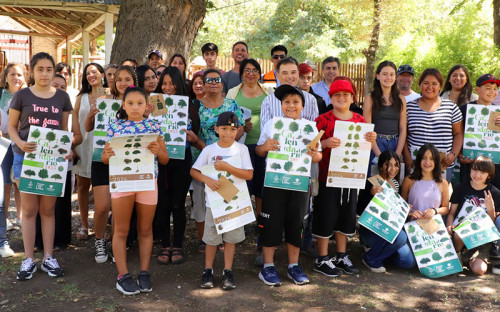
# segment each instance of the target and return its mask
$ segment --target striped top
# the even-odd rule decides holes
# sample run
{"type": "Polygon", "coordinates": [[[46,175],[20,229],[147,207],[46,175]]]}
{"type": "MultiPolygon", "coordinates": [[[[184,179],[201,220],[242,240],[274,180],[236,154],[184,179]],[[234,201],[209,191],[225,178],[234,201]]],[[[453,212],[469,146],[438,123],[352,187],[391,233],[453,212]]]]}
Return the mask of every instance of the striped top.
{"type": "MultiPolygon", "coordinates": [[[[281,101],[277,99],[273,92],[266,97],[262,103],[260,117],[261,129],[264,129],[265,124],[274,117],[283,117],[283,112],[281,106],[281,101]]],[[[304,96],[305,100],[304,106],[302,111],[300,117],[310,121],[314,121],[319,115],[316,98],[314,96],[307,92],[302,91],[304,96]]]]}
{"type": "Polygon", "coordinates": [[[429,112],[422,110],[418,104],[419,99],[407,103],[407,118],[408,132],[407,137],[410,150],[414,147],[419,147],[426,143],[433,144],[439,150],[449,153],[452,149],[453,140],[452,125],[463,120],[459,107],[453,102],[446,99],[441,99],[441,103],[438,109],[433,112],[429,112]]]}

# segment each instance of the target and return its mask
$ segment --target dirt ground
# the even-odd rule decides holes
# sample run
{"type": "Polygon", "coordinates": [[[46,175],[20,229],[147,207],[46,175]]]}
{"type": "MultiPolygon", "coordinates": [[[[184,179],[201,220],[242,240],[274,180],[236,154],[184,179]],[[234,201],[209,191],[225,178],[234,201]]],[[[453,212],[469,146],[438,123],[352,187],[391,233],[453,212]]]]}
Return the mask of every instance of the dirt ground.
{"type": "MultiPolygon", "coordinates": [[[[242,244],[238,246],[233,271],[237,285],[235,290],[227,292],[221,290],[221,277],[223,266],[223,254],[218,252],[215,268],[215,288],[210,290],[199,289],[199,285],[205,257],[196,251],[196,233],[193,220],[189,220],[186,232],[185,250],[188,261],[179,265],[159,265],[155,259],[160,246],[155,243],[151,268],[153,292],[134,296],[123,296],[115,289],[116,269],[113,263],[98,264],[94,262],[93,240],[77,241],[74,235],[80,224],[77,203],[75,199],[72,204],[73,212],[73,240],[70,248],[54,253],[66,274],[64,278],[54,279],[39,270],[30,281],[20,282],[15,279],[23,257],[21,231],[9,231],[10,246],[17,252],[14,258],[0,258],[0,311],[207,311],[500,311],[500,276],[489,273],[482,277],[477,277],[468,272],[433,280],[421,276],[417,269],[407,271],[388,266],[388,273],[382,274],[370,273],[361,263],[361,247],[356,238],[349,243],[351,259],[362,270],[359,275],[329,278],[312,271],[312,258],[301,254],[300,263],[312,282],[304,286],[294,285],[286,276],[286,251],[283,245],[278,248],[275,261],[282,280],[282,287],[267,287],[257,277],[259,269],[252,264],[256,254],[255,233],[250,233],[242,244]]],[[[130,271],[137,275],[139,266],[137,244],[133,244],[128,254],[130,271]]],[[[9,212],[10,220],[16,220],[13,200],[9,212]]],[[[92,225],[92,210],[89,218],[92,225]]],[[[42,254],[38,252],[37,257],[41,258],[42,254]]]]}

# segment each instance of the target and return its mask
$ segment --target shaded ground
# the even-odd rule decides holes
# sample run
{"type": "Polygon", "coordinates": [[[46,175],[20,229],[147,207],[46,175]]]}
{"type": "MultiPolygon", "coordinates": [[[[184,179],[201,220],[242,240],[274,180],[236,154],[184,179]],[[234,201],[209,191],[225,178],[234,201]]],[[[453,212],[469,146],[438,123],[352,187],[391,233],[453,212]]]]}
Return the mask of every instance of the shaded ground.
{"type": "MultiPolygon", "coordinates": [[[[230,292],[221,291],[220,282],[223,265],[223,254],[218,252],[215,268],[216,286],[211,290],[202,290],[199,286],[205,256],[196,252],[196,239],[194,222],[190,220],[187,227],[185,249],[187,256],[186,263],[179,265],[158,265],[155,256],[160,247],[155,245],[151,270],[153,289],[152,293],[128,297],[121,295],[115,288],[116,268],[112,262],[101,264],[95,263],[92,245],[93,240],[78,241],[73,237],[73,245],[65,251],[59,251],[55,255],[67,274],[63,279],[52,279],[39,270],[29,282],[17,282],[15,276],[23,257],[20,231],[9,232],[11,246],[17,252],[14,258],[0,259],[0,311],[228,311],[468,311],[500,311],[500,276],[489,273],[479,279],[468,272],[435,280],[422,277],[416,269],[409,271],[389,267],[386,274],[374,274],[365,269],[360,262],[361,248],[356,239],[349,243],[353,262],[363,270],[359,275],[331,279],[312,271],[312,258],[301,255],[300,262],[311,281],[310,285],[296,286],[286,278],[286,250],[281,245],[276,254],[276,262],[283,284],[275,288],[266,286],[256,277],[260,269],[252,265],[255,254],[254,233],[250,234],[238,248],[233,269],[237,285],[236,289],[230,292]]],[[[136,244],[129,250],[129,268],[134,274],[138,273],[138,249],[136,244]]],[[[73,202],[73,230],[78,229],[79,219],[77,204],[73,202]]],[[[14,216],[13,203],[9,211],[12,220],[14,216]]],[[[37,257],[41,258],[42,254],[38,252],[37,257]]]]}

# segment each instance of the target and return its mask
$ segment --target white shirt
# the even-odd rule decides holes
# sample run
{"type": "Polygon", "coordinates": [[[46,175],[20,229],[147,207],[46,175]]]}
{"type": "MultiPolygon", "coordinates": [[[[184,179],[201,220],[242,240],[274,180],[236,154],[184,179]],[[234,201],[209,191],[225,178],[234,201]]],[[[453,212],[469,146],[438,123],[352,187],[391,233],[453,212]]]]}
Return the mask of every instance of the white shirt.
{"type": "Polygon", "coordinates": [[[406,103],[407,103],[416,99],[417,99],[421,97],[421,95],[417,93],[412,90],[411,91],[410,95],[406,96],[405,95],[406,103]]]}
{"type": "MultiPolygon", "coordinates": [[[[260,120],[261,124],[261,129],[263,129],[266,123],[274,117],[283,117],[283,112],[281,106],[281,101],[277,99],[273,92],[265,98],[262,103],[260,120]]],[[[302,91],[305,99],[304,107],[301,113],[300,117],[312,121],[314,121],[319,115],[318,107],[316,99],[314,96],[307,92],[302,91]]]]}

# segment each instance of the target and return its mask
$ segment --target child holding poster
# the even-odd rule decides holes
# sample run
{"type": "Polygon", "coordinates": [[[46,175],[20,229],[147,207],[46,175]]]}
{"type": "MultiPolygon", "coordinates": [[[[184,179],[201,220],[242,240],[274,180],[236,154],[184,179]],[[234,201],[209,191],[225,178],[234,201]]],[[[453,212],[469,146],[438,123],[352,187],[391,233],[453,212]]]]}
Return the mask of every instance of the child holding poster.
{"type": "MultiPolygon", "coordinates": [[[[68,130],[68,118],[72,108],[71,102],[67,93],[50,86],[53,77],[55,64],[53,58],[47,53],[41,52],[34,55],[30,63],[31,74],[35,83],[30,87],[16,92],[10,104],[8,132],[15,145],[13,145],[14,156],[13,167],[14,178],[18,186],[23,164],[24,154],[32,152],[37,149],[36,143],[28,143],[27,141],[31,125],[60,130],[68,130]]],[[[18,280],[30,280],[37,269],[36,261],[34,257],[34,247],[36,231],[36,217],[40,212],[42,226],[44,257],[40,268],[52,277],[60,277],[65,274],[52,254],[55,227],[54,210],[57,197],[32,194],[21,192],[22,210],[23,239],[25,254],[25,258],[17,275],[18,280]]]]}
{"type": "MultiPolygon", "coordinates": [[[[347,237],[355,234],[356,216],[356,207],[357,191],[353,189],[332,187],[327,187],[326,185],[332,149],[336,148],[341,145],[340,139],[333,137],[336,121],[346,121],[358,123],[366,123],[365,119],[360,115],[349,110],[350,105],[353,101],[353,90],[351,84],[344,80],[339,80],[332,83],[329,92],[334,109],[316,118],[317,129],[325,131],[321,144],[323,152],[323,157],[319,165],[319,190],[315,200],[315,204],[313,212],[313,223],[312,232],[317,238],[318,256],[314,263],[314,270],[329,277],[334,277],[340,275],[342,271],[348,274],[355,274],[360,272],[352,263],[347,252],[347,237]],[[335,235],[336,245],[336,255],[330,259],[328,255],[328,243],[332,235],[335,235]]],[[[364,139],[372,144],[376,141],[376,132],[367,132],[364,139]]]]}
{"type": "MultiPolygon", "coordinates": [[[[114,229],[112,246],[118,272],[116,288],[125,295],[132,295],[141,292],[152,292],[149,270],[153,242],[152,225],[157,203],[158,189],[155,181],[155,190],[151,191],[129,192],[117,192],[111,193],[111,204],[113,208],[114,229]],[[135,204],[137,212],[137,224],[139,240],[140,266],[140,272],[136,283],[127,269],[126,248],[126,242],[129,230],[131,215],[135,204]]],[[[160,122],[144,117],[148,103],[148,97],[143,89],[132,86],[127,88],[123,95],[123,102],[117,114],[117,121],[110,124],[107,133],[107,142],[102,154],[102,161],[104,165],[108,165],[110,160],[115,154],[109,143],[110,139],[115,136],[156,133],[162,136],[160,122]]],[[[164,140],[149,143],[148,148],[155,156],[155,180],[158,175],[158,163],[167,164],[169,159],[164,140]]]]}
{"type": "MultiPolygon", "coordinates": [[[[219,141],[209,145],[204,148],[191,169],[191,176],[198,181],[203,183],[213,191],[219,190],[219,182],[212,178],[201,173],[201,168],[208,164],[213,163],[216,170],[228,172],[238,178],[245,180],[251,180],[253,176],[253,169],[248,149],[246,146],[235,141],[239,126],[237,114],[227,111],[219,115],[216,123],[215,130],[219,137],[219,141]],[[233,166],[223,159],[234,158],[241,162],[241,168],[233,166]]],[[[206,204],[206,213],[203,240],[206,244],[205,257],[205,268],[202,277],[201,284],[201,288],[213,288],[213,266],[218,245],[224,242],[224,269],[222,279],[222,290],[230,290],[236,288],[232,272],[232,266],[235,252],[236,244],[241,242],[245,239],[245,235],[243,225],[237,228],[222,234],[218,234],[212,213],[212,209],[217,207],[209,207],[209,201],[207,197],[206,204]]]]}
{"type": "MultiPolygon", "coordinates": [[[[260,241],[263,249],[264,265],[258,277],[267,285],[272,286],[281,285],[277,270],[274,264],[274,253],[276,248],[282,241],[284,229],[288,255],[288,276],[295,284],[300,285],[309,283],[309,279],[298,264],[302,235],[304,217],[308,209],[310,192],[278,188],[265,186],[263,193],[263,205],[258,221],[260,229],[260,241]]],[[[281,106],[285,119],[299,120],[304,106],[304,96],[301,90],[289,85],[282,85],[276,89],[274,94],[281,102],[281,106]]],[[[283,124],[274,124],[273,120],[269,120],[262,129],[256,149],[256,154],[261,157],[268,157],[268,152],[280,150],[279,146],[280,142],[275,139],[276,131],[281,131],[283,124]]],[[[321,153],[317,151],[315,146],[306,153],[312,158],[307,162],[318,163],[321,159],[321,153]]],[[[299,131],[297,123],[290,123],[291,132],[299,131]]],[[[288,171],[289,165],[285,164],[284,168],[288,171]]],[[[287,163],[293,165],[291,161],[287,163]]]]}
{"type": "MultiPolygon", "coordinates": [[[[94,224],[95,240],[94,244],[95,248],[95,261],[98,263],[105,263],[108,258],[108,251],[107,242],[105,236],[107,222],[111,204],[111,200],[109,188],[109,166],[100,161],[100,156],[93,160],[91,166],[91,183],[94,196],[94,224]]],[[[100,99],[118,100],[115,104],[118,109],[120,101],[123,99],[125,92],[129,86],[137,85],[137,77],[133,68],[129,66],[119,66],[115,74],[115,79],[111,88],[111,94],[101,97],[100,99]]],[[[95,120],[97,115],[100,111],[97,106],[98,100],[94,104],[90,105],[90,110],[85,121],[85,129],[88,133],[94,131],[95,125],[95,120]]],[[[94,146],[94,154],[98,155],[94,146]]]]}
{"type": "MultiPolygon", "coordinates": [[[[409,269],[416,265],[414,256],[409,246],[406,244],[407,236],[404,230],[400,231],[393,243],[389,242],[365,227],[361,226],[359,229],[360,240],[368,249],[363,256],[362,261],[365,266],[375,273],[383,273],[387,271],[383,265],[387,262],[391,263],[399,267],[409,269]]],[[[393,151],[390,150],[382,152],[379,156],[378,163],[379,175],[385,181],[398,193],[400,188],[397,179],[400,169],[400,161],[398,155],[393,151]]],[[[375,194],[383,192],[381,185],[373,185],[368,181],[368,187],[360,192],[358,199],[358,214],[361,215],[375,194]]]]}
{"type": "MultiPolygon", "coordinates": [[[[472,162],[469,181],[458,185],[454,190],[450,200],[451,204],[451,208],[447,218],[447,230],[452,237],[456,252],[463,250],[464,244],[462,240],[455,231],[452,231],[454,227],[454,221],[462,209],[468,209],[473,210],[468,207],[482,207],[495,224],[498,230],[500,227],[500,219],[495,219],[500,210],[500,191],[490,183],[495,174],[495,168],[492,160],[483,156],[479,156],[472,162]]],[[[482,275],[487,271],[487,263],[486,261],[487,255],[484,248],[488,245],[483,245],[468,251],[466,260],[471,269],[475,274],[482,275]]],[[[493,269],[493,273],[500,274],[500,266],[496,265],[493,269]]]]}

